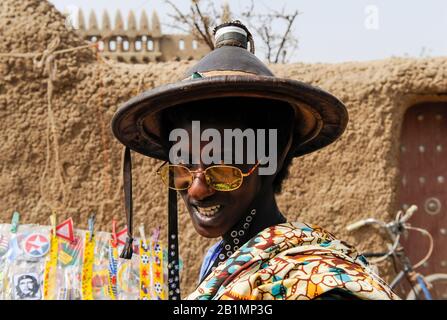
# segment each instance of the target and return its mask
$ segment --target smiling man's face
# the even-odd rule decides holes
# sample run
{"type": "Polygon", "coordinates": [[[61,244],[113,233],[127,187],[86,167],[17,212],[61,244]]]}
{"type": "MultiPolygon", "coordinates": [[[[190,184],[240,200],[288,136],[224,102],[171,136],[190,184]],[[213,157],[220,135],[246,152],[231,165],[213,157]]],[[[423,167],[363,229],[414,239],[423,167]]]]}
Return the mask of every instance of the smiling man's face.
{"type": "MultiPolygon", "coordinates": [[[[245,215],[250,211],[249,206],[253,201],[261,186],[261,180],[256,170],[249,177],[244,177],[242,185],[236,190],[227,192],[215,190],[208,185],[205,176],[202,172],[209,166],[221,163],[205,164],[200,160],[200,164],[185,164],[191,171],[200,171],[195,174],[191,185],[187,190],[179,191],[185,203],[190,215],[193,224],[197,232],[204,237],[214,238],[222,236],[226,233],[245,215]]],[[[217,125],[214,123],[200,122],[200,131],[202,132],[207,129],[216,129],[223,135],[223,129],[230,129],[239,128],[241,124],[233,123],[221,123],[217,125]]],[[[192,150],[192,143],[186,143],[184,148],[190,156],[196,159],[200,159],[200,154],[208,142],[201,142],[198,150],[192,150]],[[199,150],[201,151],[199,155],[195,154],[199,150]]],[[[243,173],[247,173],[255,164],[229,164],[240,169],[243,173]]],[[[189,137],[193,137],[191,123],[185,123],[179,125],[188,132],[189,137]]],[[[224,152],[220,151],[223,160],[224,152]]]]}
{"type": "MultiPolygon", "coordinates": [[[[197,232],[204,237],[213,238],[225,235],[246,215],[253,209],[261,210],[253,206],[267,198],[262,198],[266,192],[272,192],[270,207],[275,211],[276,204],[273,197],[274,180],[290,147],[293,135],[292,125],[296,115],[288,104],[256,98],[230,97],[215,99],[203,100],[169,109],[162,115],[160,125],[163,130],[164,141],[169,141],[166,146],[170,162],[174,164],[182,164],[195,172],[191,183],[187,173],[183,174],[185,179],[179,181],[185,184],[176,188],[181,189],[190,185],[188,189],[178,191],[182,197],[190,214],[192,222],[197,232]],[[221,164],[229,165],[239,168],[242,173],[250,175],[244,177],[240,187],[231,191],[216,191],[207,182],[204,172],[209,166],[221,164]],[[234,140],[228,138],[231,131],[234,140]],[[272,168],[272,172],[265,171],[272,168]]],[[[225,174],[218,178],[230,177],[232,182],[237,181],[234,176],[225,174]]]]}

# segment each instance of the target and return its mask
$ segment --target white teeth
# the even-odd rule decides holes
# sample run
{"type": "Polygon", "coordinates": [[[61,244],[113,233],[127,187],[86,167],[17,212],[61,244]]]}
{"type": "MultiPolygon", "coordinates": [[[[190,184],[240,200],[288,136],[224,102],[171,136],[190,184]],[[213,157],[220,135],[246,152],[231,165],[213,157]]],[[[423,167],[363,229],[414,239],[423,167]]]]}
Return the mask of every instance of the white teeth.
{"type": "Polygon", "coordinates": [[[208,216],[206,217],[212,216],[218,212],[220,210],[221,206],[222,205],[215,205],[217,206],[205,207],[196,207],[198,211],[201,215],[208,216]]]}

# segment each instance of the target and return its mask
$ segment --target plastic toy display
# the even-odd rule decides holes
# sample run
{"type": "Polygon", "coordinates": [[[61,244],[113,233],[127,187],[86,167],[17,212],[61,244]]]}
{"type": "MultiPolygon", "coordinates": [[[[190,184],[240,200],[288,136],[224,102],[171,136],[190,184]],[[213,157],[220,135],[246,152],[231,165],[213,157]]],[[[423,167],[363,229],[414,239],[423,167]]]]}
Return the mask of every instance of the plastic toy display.
{"type": "MultiPolygon", "coordinates": [[[[89,231],[74,229],[72,220],[68,219],[56,226],[18,225],[18,214],[15,219],[12,224],[0,224],[0,300],[160,300],[167,299],[167,287],[165,281],[167,273],[166,253],[156,235],[149,239],[134,239],[135,254],[131,260],[119,259],[119,252],[124,248],[115,230],[111,233],[93,231],[94,220],[89,221],[89,231]]],[[[144,228],[140,227],[140,231],[144,234],[144,228]]],[[[119,234],[125,234],[122,230],[119,234]]]]}

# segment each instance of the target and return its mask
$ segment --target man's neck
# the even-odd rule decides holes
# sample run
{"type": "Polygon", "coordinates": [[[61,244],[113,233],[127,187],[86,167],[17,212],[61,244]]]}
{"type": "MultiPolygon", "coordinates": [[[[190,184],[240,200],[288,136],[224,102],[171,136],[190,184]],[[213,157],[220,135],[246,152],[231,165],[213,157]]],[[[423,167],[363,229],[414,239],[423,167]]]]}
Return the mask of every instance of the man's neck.
{"type": "Polygon", "coordinates": [[[271,188],[260,195],[254,203],[253,202],[252,208],[256,209],[256,217],[254,218],[249,230],[250,238],[254,237],[258,233],[267,228],[287,221],[285,217],[281,213],[277,205],[273,190],[271,188]]]}

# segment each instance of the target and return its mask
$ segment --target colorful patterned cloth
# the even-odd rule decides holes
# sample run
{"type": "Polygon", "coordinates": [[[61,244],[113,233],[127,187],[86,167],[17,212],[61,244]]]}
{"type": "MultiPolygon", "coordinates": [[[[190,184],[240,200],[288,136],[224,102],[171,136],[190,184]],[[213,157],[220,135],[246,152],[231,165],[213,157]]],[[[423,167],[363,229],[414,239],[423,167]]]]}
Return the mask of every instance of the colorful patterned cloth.
{"type": "Polygon", "coordinates": [[[382,300],[399,299],[385,283],[369,268],[368,263],[364,257],[358,254],[354,248],[336,238],[331,234],[319,227],[301,223],[285,223],[267,228],[254,237],[211,273],[187,299],[194,300],[260,300],[283,299],[297,300],[320,299],[361,299],[382,300]]]}

